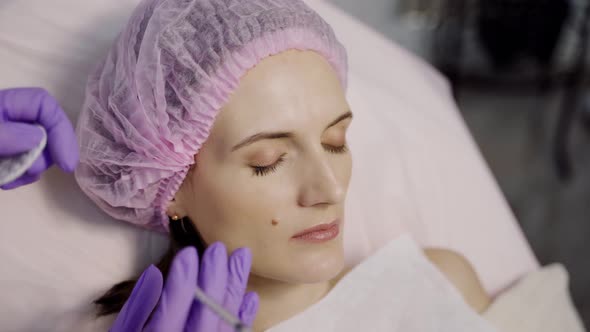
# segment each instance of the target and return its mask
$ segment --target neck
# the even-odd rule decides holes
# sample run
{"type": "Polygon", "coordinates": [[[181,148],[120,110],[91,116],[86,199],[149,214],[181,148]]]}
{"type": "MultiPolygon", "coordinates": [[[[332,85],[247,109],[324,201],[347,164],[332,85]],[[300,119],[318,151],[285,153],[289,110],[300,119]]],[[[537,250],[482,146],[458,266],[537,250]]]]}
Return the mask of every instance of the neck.
{"type": "Polygon", "coordinates": [[[261,277],[251,274],[248,283],[248,290],[257,292],[259,297],[259,309],[253,327],[253,331],[264,331],[281,322],[301,312],[321,299],[328,293],[332,286],[330,281],[310,284],[302,284],[288,283],[261,277]]]}

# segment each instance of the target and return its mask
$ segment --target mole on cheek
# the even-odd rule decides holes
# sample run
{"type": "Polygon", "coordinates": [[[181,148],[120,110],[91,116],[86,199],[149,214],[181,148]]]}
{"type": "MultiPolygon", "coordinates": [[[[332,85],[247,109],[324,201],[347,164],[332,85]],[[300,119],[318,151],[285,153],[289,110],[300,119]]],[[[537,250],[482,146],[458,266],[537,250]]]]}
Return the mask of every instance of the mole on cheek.
{"type": "Polygon", "coordinates": [[[272,219],[271,223],[273,226],[277,226],[279,222],[277,220],[273,219],[272,219]]]}

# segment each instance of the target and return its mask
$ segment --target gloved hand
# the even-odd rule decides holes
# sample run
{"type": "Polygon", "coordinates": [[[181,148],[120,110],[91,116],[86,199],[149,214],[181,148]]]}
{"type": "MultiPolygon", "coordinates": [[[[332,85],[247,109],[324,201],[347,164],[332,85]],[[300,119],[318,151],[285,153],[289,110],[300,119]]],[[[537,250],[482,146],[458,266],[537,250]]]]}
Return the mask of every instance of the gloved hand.
{"type": "Polygon", "coordinates": [[[226,249],[222,243],[217,242],[209,247],[204,253],[200,267],[196,250],[193,246],[182,249],[174,258],[164,288],[162,275],[158,269],[152,265],[145,270],[139,279],[131,295],[123,307],[109,332],[167,331],[178,332],[182,331],[201,332],[234,331],[229,325],[214,313],[194,298],[195,286],[198,285],[206,294],[247,325],[252,325],[258,309],[258,296],[253,291],[245,294],[251,263],[251,254],[248,248],[238,249],[232,253],[228,261],[226,249]],[[147,321],[153,310],[152,318],[147,321]]]}
{"type": "Polygon", "coordinates": [[[42,138],[42,133],[34,124],[42,125],[46,130],[48,138],[47,146],[41,155],[23,176],[8,184],[3,185],[1,189],[11,189],[37,181],[42,173],[55,163],[66,172],[73,172],[79,160],[79,150],[73,127],[67,117],[54,98],[45,90],[41,88],[16,88],[14,89],[0,90],[0,158],[19,154],[27,151],[38,145],[42,138]]]}

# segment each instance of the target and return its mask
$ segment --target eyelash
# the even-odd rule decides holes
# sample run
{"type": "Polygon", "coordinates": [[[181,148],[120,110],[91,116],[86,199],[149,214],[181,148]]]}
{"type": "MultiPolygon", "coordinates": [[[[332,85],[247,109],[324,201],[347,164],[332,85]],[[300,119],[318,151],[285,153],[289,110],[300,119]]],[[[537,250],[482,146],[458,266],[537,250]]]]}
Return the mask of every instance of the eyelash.
{"type": "MultiPolygon", "coordinates": [[[[251,166],[253,170],[253,174],[256,176],[264,176],[275,171],[280,164],[284,161],[284,153],[274,164],[267,166],[251,166]]],[[[328,152],[338,154],[344,153],[349,150],[346,145],[338,147],[331,146],[329,145],[323,144],[323,146],[328,152]]]]}

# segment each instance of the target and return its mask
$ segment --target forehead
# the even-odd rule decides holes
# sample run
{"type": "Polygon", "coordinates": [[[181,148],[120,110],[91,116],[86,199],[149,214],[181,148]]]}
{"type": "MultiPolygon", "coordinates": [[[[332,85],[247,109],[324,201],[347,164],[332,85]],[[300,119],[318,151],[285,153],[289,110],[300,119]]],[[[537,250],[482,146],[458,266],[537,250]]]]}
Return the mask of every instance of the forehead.
{"type": "Polygon", "coordinates": [[[266,58],[242,77],[238,86],[228,102],[222,109],[216,119],[209,139],[224,137],[223,141],[230,144],[249,135],[264,131],[291,131],[297,134],[298,131],[310,132],[316,129],[321,130],[336,117],[342,114],[347,108],[344,92],[335,70],[321,55],[311,51],[291,50],[266,58]]]}

